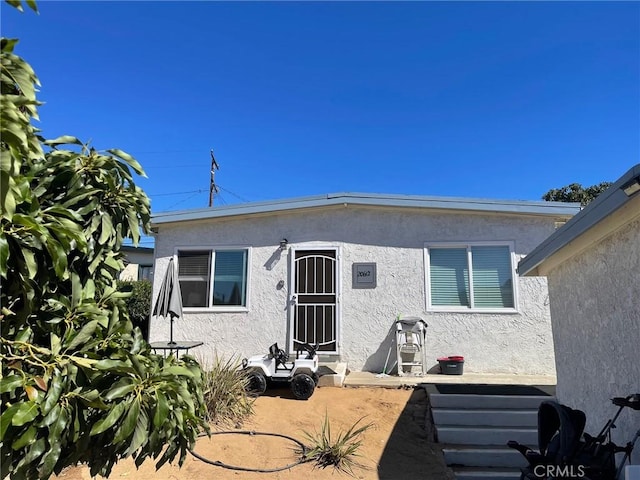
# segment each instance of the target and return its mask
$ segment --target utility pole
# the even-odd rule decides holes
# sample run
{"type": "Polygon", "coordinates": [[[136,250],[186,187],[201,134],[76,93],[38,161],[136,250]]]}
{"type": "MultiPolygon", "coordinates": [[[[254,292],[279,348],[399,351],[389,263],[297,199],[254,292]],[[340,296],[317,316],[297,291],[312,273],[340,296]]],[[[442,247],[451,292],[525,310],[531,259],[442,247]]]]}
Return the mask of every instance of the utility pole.
{"type": "Polygon", "coordinates": [[[209,207],[213,207],[213,202],[214,194],[218,193],[219,189],[215,183],[215,171],[219,169],[219,166],[214,156],[213,150],[212,148],[210,152],[211,160],[210,180],[209,199],[209,207]]]}

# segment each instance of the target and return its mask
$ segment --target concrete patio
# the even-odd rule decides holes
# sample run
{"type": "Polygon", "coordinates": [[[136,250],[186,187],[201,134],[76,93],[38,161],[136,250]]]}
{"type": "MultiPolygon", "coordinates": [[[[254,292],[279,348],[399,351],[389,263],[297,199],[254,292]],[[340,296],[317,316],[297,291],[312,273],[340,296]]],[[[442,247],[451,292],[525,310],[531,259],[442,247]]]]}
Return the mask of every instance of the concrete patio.
{"type": "Polygon", "coordinates": [[[347,387],[379,387],[396,388],[421,384],[481,384],[504,385],[556,385],[556,376],[540,375],[465,373],[461,375],[454,375],[432,374],[404,376],[382,375],[369,372],[348,372],[342,384],[347,387]]]}
{"type": "Polygon", "coordinates": [[[461,375],[427,374],[423,375],[407,375],[403,376],[378,374],[370,372],[349,371],[345,363],[337,362],[321,363],[323,367],[334,373],[325,374],[320,377],[318,387],[375,387],[394,388],[409,387],[422,384],[476,384],[499,385],[556,385],[556,377],[549,375],[496,374],[465,373],[461,375]]]}

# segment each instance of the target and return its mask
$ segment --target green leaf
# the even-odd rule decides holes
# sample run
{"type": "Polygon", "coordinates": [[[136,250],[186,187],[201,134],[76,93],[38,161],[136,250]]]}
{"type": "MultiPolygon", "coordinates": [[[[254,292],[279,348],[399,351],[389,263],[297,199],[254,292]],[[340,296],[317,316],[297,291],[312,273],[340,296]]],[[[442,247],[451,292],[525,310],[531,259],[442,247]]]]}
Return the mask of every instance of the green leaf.
{"type": "Polygon", "coordinates": [[[52,379],[44,401],[42,405],[42,414],[46,416],[52,409],[56,405],[61,394],[64,386],[64,381],[62,375],[55,375],[52,379]]]}
{"type": "Polygon", "coordinates": [[[134,430],[137,424],[138,417],[140,413],[140,402],[139,398],[134,398],[134,399],[128,410],[122,423],[116,433],[113,443],[116,444],[121,442],[130,437],[134,430]]]}
{"type": "Polygon", "coordinates": [[[52,446],[55,442],[59,442],[61,435],[64,431],[69,419],[68,407],[66,408],[62,408],[59,415],[56,420],[52,425],[49,430],[49,442],[52,446]]]}
{"type": "Polygon", "coordinates": [[[4,234],[0,238],[0,275],[6,278],[7,274],[7,262],[9,258],[9,247],[8,243],[4,234]]]}
{"type": "Polygon", "coordinates": [[[185,367],[175,365],[174,366],[167,367],[162,370],[162,376],[185,376],[189,378],[193,378],[193,374],[190,370],[185,367]]]}
{"type": "Polygon", "coordinates": [[[123,151],[119,149],[108,149],[107,152],[118,157],[126,162],[130,166],[132,167],[137,174],[145,178],[148,178],[142,167],[132,156],[123,151]]]}
{"type": "Polygon", "coordinates": [[[90,432],[90,436],[98,435],[98,434],[102,433],[113,426],[120,418],[124,412],[126,407],[126,402],[121,402],[114,405],[109,412],[106,417],[101,420],[97,421],[93,426],[90,432]]]}
{"type": "Polygon", "coordinates": [[[47,427],[54,423],[58,417],[62,408],[60,404],[55,404],[49,412],[38,424],[39,427],[47,427]]]}
{"type": "Polygon", "coordinates": [[[60,337],[55,334],[56,333],[52,333],[51,332],[50,337],[51,350],[54,355],[58,355],[61,349],[61,342],[60,337]]]}
{"type": "Polygon", "coordinates": [[[60,457],[62,448],[62,442],[60,441],[52,443],[50,438],[49,445],[49,449],[43,457],[41,461],[40,472],[40,478],[48,478],[53,472],[53,470],[60,457]]]}
{"type": "Polygon", "coordinates": [[[36,13],[39,13],[38,10],[37,4],[35,0],[26,0],[27,5],[36,13]]]}
{"type": "Polygon", "coordinates": [[[105,400],[110,401],[120,398],[125,396],[131,392],[136,388],[136,384],[132,383],[130,384],[117,386],[111,389],[105,396],[105,400]]]}
{"type": "Polygon", "coordinates": [[[45,438],[41,437],[34,443],[32,445],[27,454],[24,458],[24,464],[28,464],[32,462],[43,454],[46,449],[45,438]]]}
{"type": "Polygon", "coordinates": [[[15,340],[21,342],[30,342],[33,332],[31,328],[32,327],[26,327],[21,330],[16,336],[15,340]]]}
{"type": "Polygon", "coordinates": [[[21,375],[12,374],[5,377],[0,380],[0,393],[6,393],[15,391],[19,387],[23,385],[25,381],[23,376],[21,375]]]}
{"type": "Polygon", "coordinates": [[[5,438],[5,434],[9,426],[11,425],[13,417],[18,410],[22,404],[16,403],[5,409],[0,417],[0,438],[4,440],[5,438]]]}
{"type": "Polygon", "coordinates": [[[23,257],[25,261],[25,264],[27,268],[30,280],[36,277],[38,270],[38,266],[35,257],[34,253],[30,250],[24,248],[21,252],[23,257]]]}
{"type": "Polygon", "coordinates": [[[46,145],[55,147],[55,146],[64,144],[83,145],[81,141],[75,137],[66,135],[51,139],[52,140],[47,140],[43,142],[46,145]]]}
{"type": "Polygon", "coordinates": [[[21,426],[25,424],[34,420],[37,416],[39,412],[39,408],[38,404],[33,401],[28,401],[21,404],[17,412],[13,416],[12,421],[12,425],[17,426],[21,426]]]}
{"type": "Polygon", "coordinates": [[[102,215],[101,220],[101,233],[98,242],[101,244],[105,243],[109,238],[113,236],[114,232],[113,225],[109,216],[110,215],[102,215]]]}
{"type": "Polygon", "coordinates": [[[148,439],[148,419],[147,415],[145,411],[141,411],[139,416],[137,417],[137,421],[136,425],[131,442],[129,447],[125,453],[125,455],[130,455],[137,451],[148,439]]]}
{"type": "Polygon", "coordinates": [[[76,307],[80,302],[82,298],[82,285],[80,277],[77,272],[71,272],[71,281],[72,287],[71,306],[76,307]]]}
{"type": "Polygon", "coordinates": [[[156,395],[157,397],[157,402],[153,420],[154,427],[159,428],[165,421],[168,415],[169,410],[169,406],[166,398],[161,391],[157,391],[156,395]]]}
{"type": "Polygon", "coordinates": [[[98,361],[99,360],[88,358],[80,357],[73,355],[69,357],[72,362],[81,367],[85,368],[90,369],[94,368],[94,366],[98,361]]]}
{"type": "Polygon", "coordinates": [[[18,450],[24,447],[33,443],[36,437],[37,429],[33,424],[23,434],[12,443],[12,450],[18,450]]]}
{"type": "Polygon", "coordinates": [[[95,368],[101,370],[112,370],[116,372],[125,373],[135,373],[135,371],[131,364],[129,364],[123,361],[118,360],[104,359],[106,360],[101,360],[95,363],[95,368]]]}
{"type": "Polygon", "coordinates": [[[84,344],[91,339],[98,325],[98,320],[92,320],[83,326],[82,328],[74,338],[67,348],[67,350],[74,350],[79,346],[84,344]]]}
{"type": "Polygon", "coordinates": [[[21,0],[6,0],[7,3],[21,12],[23,11],[22,4],[21,0]]]}

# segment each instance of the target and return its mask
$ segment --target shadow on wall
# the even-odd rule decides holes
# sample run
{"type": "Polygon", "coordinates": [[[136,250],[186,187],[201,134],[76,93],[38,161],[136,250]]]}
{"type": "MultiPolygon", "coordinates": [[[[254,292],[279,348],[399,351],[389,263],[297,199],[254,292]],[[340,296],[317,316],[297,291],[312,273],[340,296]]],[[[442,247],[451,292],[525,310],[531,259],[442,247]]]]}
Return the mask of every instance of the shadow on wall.
{"type": "Polygon", "coordinates": [[[422,478],[431,479],[450,480],[454,478],[452,473],[446,466],[440,446],[436,443],[427,394],[423,388],[417,387],[413,392],[398,419],[385,446],[378,465],[378,478],[382,480],[410,480],[422,478]]]}
{"type": "MultiPolygon", "coordinates": [[[[375,373],[398,374],[397,364],[396,341],[396,327],[394,321],[388,331],[384,339],[373,354],[367,358],[362,368],[363,371],[375,373]]],[[[428,358],[425,364],[426,374],[438,374],[442,373],[439,363],[435,360],[428,358]]],[[[427,355],[430,353],[427,350],[427,355]]]]}
{"type": "Polygon", "coordinates": [[[396,351],[395,328],[395,323],[392,323],[384,339],[373,354],[367,358],[361,370],[376,373],[383,373],[390,374],[392,371],[397,373],[397,358],[396,351]]]}

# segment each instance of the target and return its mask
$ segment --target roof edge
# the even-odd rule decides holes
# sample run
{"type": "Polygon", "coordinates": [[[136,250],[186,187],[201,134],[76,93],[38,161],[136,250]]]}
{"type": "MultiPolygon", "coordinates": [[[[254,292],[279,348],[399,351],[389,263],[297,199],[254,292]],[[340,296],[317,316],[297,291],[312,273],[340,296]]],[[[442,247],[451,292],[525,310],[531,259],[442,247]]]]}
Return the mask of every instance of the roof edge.
{"type": "Polygon", "coordinates": [[[152,225],[236,216],[279,212],[339,205],[369,206],[405,208],[421,208],[437,210],[449,210],[558,216],[563,217],[571,217],[580,211],[579,204],[572,203],[539,201],[483,199],[477,198],[426,196],[342,192],[322,195],[237,204],[222,207],[194,209],[160,213],[152,215],[152,225]]]}
{"type": "Polygon", "coordinates": [[[611,186],[564,225],[551,235],[518,263],[518,274],[524,276],[529,274],[536,275],[540,265],[566,246],[575,239],[586,233],[640,194],[640,189],[628,194],[624,190],[636,185],[640,188],[640,163],[631,168],[617,180],[611,186]]]}

